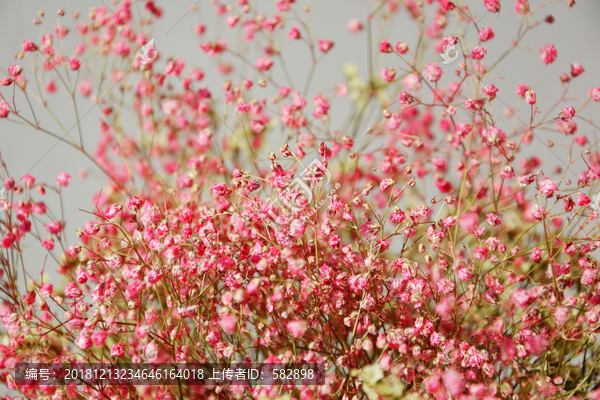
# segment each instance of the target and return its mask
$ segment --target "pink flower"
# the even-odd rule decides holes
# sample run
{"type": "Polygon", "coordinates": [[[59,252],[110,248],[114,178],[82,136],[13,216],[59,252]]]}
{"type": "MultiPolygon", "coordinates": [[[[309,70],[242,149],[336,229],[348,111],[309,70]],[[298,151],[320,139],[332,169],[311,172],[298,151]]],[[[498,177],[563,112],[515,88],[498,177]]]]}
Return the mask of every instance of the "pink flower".
{"type": "Polygon", "coordinates": [[[580,206],[584,206],[591,203],[591,199],[586,195],[583,193],[579,193],[578,196],[577,200],[577,204],[580,206]]]}
{"type": "Polygon", "coordinates": [[[233,14],[233,15],[228,16],[225,21],[226,23],[229,27],[233,27],[237,24],[239,20],[239,16],[237,14],[233,14]]]}
{"type": "Polygon", "coordinates": [[[567,320],[569,315],[569,311],[567,307],[563,306],[560,306],[555,309],[554,313],[554,317],[556,321],[559,325],[564,325],[567,320]]]}
{"type": "Polygon", "coordinates": [[[443,72],[436,62],[434,62],[426,65],[423,71],[423,76],[427,79],[432,82],[437,82],[441,77],[443,72]]]}
{"type": "Polygon", "coordinates": [[[485,42],[494,38],[495,36],[495,34],[492,28],[490,27],[483,27],[479,32],[480,41],[485,42]]]}
{"type": "Polygon", "coordinates": [[[340,235],[336,234],[332,234],[329,238],[328,242],[330,246],[336,249],[339,248],[340,242],[341,244],[341,239],[340,235]]]}
{"type": "Polygon", "coordinates": [[[403,85],[406,89],[410,91],[413,90],[417,91],[421,89],[421,82],[420,84],[421,79],[419,75],[415,73],[411,73],[406,75],[403,80],[403,85]]]}
{"type": "Polygon", "coordinates": [[[441,334],[437,332],[433,332],[430,337],[430,343],[434,346],[438,345],[442,343],[446,340],[444,336],[441,334]]]}
{"type": "Polygon", "coordinates": [[[594,269],[585,269],[581,277],[581,283],[584,285],[592,285],[596,282],[596,278],[598,274],[598,271],[594,269]]]}
{"type": "Polygon", "coordinates": [[[22,67],[19,65],[10,65],[7,71],[9,75],[11,75],[14,79],[22,73],[22,67]]]}
{"type": "Polygon", "coordinates": [[[58,38],[62,38],[68,34],[69,30],[68,28],[62,25],[58,24],[55,28],[55,32],[58,38]]]}
{"type": "Polygon", "coordinates": [[[395,184],[395,181],[391,179],[388,178],[381,181],[380,186],[380,190],[383,192],[387,191],[387,190],[395,184]]]}
{"type": "Polygon", "coordinates": [[[548,211],[543,207],[540,207],[537,203],[530,208],[531,215],[536,219],[536,220],[541,221],[548,215],[548,211]]]}
{"type": "Polygon", "coordinates": [[[559,117],[564,120],[571,120],[575,115],[575,109],[571,106],[567,106],[563,108],[559,114],[559,117]]]}
{"type": "Polygon", "coordinates": [[[22,49],[23,47],[24,52],[33,52],[37,50],[37,47],[32,41],[28,40],[24,40],[22,44],[22,49]]]}
{"type": "Polygon", "coordinates": [[[49,93],[55,93],[57,89],[55,83],[53,79],[49,79],[46,83],[44,87],[46,92],[49,93]]]}
{"type": "Polygon", "coordinates": [[[53,285],[48,283],[41,285],[39,292],[41,298],[47,298],[51,296],[53,291],[53,285]]]}
{"type": "Polygon", "coordinates": [[[466,386],[466,382],[463,375],[459,372],[454,369],[450,368],[444,372],[443,379],[444,386],[445,386],[452,396],[457,396],[463,392],[466,386]]]}
{"type": "Polygon", "coordinates": [[[234,316],[230,314],[226,314],[221,316],[219,320],[219,324],[225,333],[232,335],[233,334],[237,332],[237,318],[234,316]]]}
{"type": "Polygon", "coordinates": [[[2,99],[1,101],[0,99],[0,118],[6,118],[10,113],[10,107],[7,102],[2,99]]]}
{"type": "Polygon", "coordinates": [[[124,353],[125,354],[124,350],[125,346],[124,344],[114,344],[110,349],[110,354],[112,357],[116,357],[118,358],[123,357],[124,353]]]}
{"type": "Polygon", "coordinates": [[[456,273],[459,280],[464,281],[471,279],[471,274],[469,270],[465,267],[464,266],[460,268],[459,268],[456,273]]]}
{"type": "Polygon", "coordinates": [[[399,93],[398,98],[400,104],[410,104],[415,101],[414,100],[413,96],[412,96],[407,92],[403,90],[403,91],[399,93]]]}
{"type": "Polygon", "coordinates": [[[264,72],[269,70],[272,66],[273,65],[273,61],[271,57],[269,56],[263,56],[259,57],[255,65],[255,67],[259,70],[264,72]]]}
{"type": "Polygon", "coordinates": [[[538,247],[534,247],[531,252],[530,257],[534,262],[540,262],[542,258],[541,256],[542,254],[542,250],[538,247]]]}
{"type": "Polygon", "coordinates": [[[564,120],[560,119],[556,121],[556,125],[559,131],[567,135],[571,135],[577,132],[578,127],[576,123],[573,119],[568,119],[564,120]]]}
{"type": "Polygon", "coordinates": [[[485,75],[487,72],[487,68],[483,62],[479,61],[474,64],[472,69],[480,75],[485,75]]]}
{"type": "Polygon", "coordinates": [[[212,186],[211,191],[217,196],[225,196],[229,195],[232,191],[228,188],[227,187],[225,183],[219,183],[212,186]]]}
{"type": "Polygon", "coordinates": [[[334,42],[333,42],[329,40],[322,39],[318,41],[318,49],[324,53],[330,52],[328,51],[334,46],[334,42]]]}
{"type": "Polygon", "coordinates": [[[507,137],[506,133],[502,130],[494,126],[487,129],[482,132],[482,136],[484,136],[487,142],[492,145],[497,145],[502,144],[506,141],[507,137]]]}
{"type": "Polygon", "coordinates": [[[446,160],[442,157],[435,157],[432,159],[432,163],[434,167],[437,171],[445,171],[447,166],[446,160]]]}
{"type": "Polygon", "coordinates": [[[500,1],[501,0],[484,0],[484,4],[488,11],[495,13],[500,11],[501,6],[500,1]]]}
{"type": "Polygon", "coordinates": [[[406,43],[402,42],[397,42],[395,46],[396,52],[401,55],[403,55],[407,53],[409,49],[408,45],[406,43]]]}
{"type": "Polygon", "coordinates": [[[583,67],[578,63],[573,63],[571,66],[571,75],[574,77],[576,77],[583,73],[585,71],[583,67]]]}
{"type": "Polygon", "coordinates": [[[487,53],[487,47],[477,46],[471,50],[471,58],[474,60],[479,60],[483,58],[484,58],[487,53]]]}
{"type": "Polygon", "coordinates": [[[51,234],[57,234],[61,232],[62,230],[62,223],[59,221],[52,221],[45,224],[46,231],[51,234]]]}
{"type": "Polygon", "coordinates": [[[103,347],[105,343],[105,341],[107,337],[107,333],[103,331],[99,331],[92,334],[91,339],[94,345],[98,347],[103,347]]]}
{"type": "Polygon", "coordinates": [[[597,102],[600,102],[600,87],[592,87],[588,92],[588,96],[593,100],[597,102]]]}
{"type": "Polygon", "coordinates": [[[514,8],[516,13],[520,15],[524,15],[529,12],[530,8],[530,6],[528,0],[516,0],[514,4],[514,8]]]}
{"type": "Polygon", "coordinates": [[[79,90],[82,96],[87,97],[91,94],[92,90],[92,86],[90,82],[86,81],[82,81],[79,85],[79,90]]]}
{"type": "Polygon", "coordinates": [[[465,100],[465,107],[470,110],[473,111],[480,111],[482,108],[482,104],[479,100],[469,99],[467,100],[465,100]]]}
{"type": "Polygon", "coordinates": [[[379,48],[380,53],[392,53],[393,51],[392,45],[386,40],[384,40],[380,43],[379,48]]]}
{"type": "Polygon", "coordinates": [[[121,211],[122,211],[123,207],[121,204],[115,203],[113,204],[108,206],[105,210],[104,217],[110,219],[114,217],[121,211]]]}
{"type": "Polygon", "coordinates": [[[528,307],[531,303],[533,300],[525,289],[518,289],[511,297],[511,299],[519,308],[524,309],[528,307]]]}
{"type": "Polygon", "coordinates": [[[297,40],[301,38],[301,35],[299,30],[298,25],[294,25],[290,30],[288,33],[288,39],[293,40],[297,40]]]}
{"type": "Polygon", "coordinates": [[[136,196],[132,196],[127,200],[126,205],[129,209],[135,212],[139,210],[143,203],[141,199],[140,199],[136,196]]]}
{"type": "Polygon", "coordinates": [[[63,171],[64,172],[60,172],[56,179],[56,183],[58,187],[67,187],[70,182],[71,182],[71,178],[68,174],[63,171]]]}
{"type": "Polygon", "coordinates": [[[403,211],[399,210],[395,210],[391,215],[391,221],[398,224],[401,223],[406,219],[406,215],[403,211]]]}
{"type": "MultiPolygon", "coordinates": [[[[473,254],[473,258],[477,260],[484,261],[488,259],[489,257],[489,249],[486,247],[480,246],[476,246],[473,254]]],[[[458,270],[457,273],[458,275],[458,270]]]]}
{"type": "Polygon", "coordinates": [[[65,288],[64,291],[65,296],[69,298],[76,298],[81,296],[82,292],[80,288],[78,287],[76,282],[72,281],[73,282],[68,283],[65,288]]]}
{"type": "Polygon", "coordinates": [[[81,349],[84,350],[90,348],[93,344],[91,339],[87,333],[82,331],[78,338],[75,341],[75,345],[81,349]]]}
{"type": "Polygon", "coordinates": [[[553,196],[554,192],[558,190],[558,188],[554,181],[551,180],[547,178],[544,178],[539,184],[538,190],[545,198],[549,198],[553,196]]]}
{"type": "Polygon", "coordinates": [[[54,248],[54,239],[50,237],[51,238],[43,239],[41,243],[44,248],[49,251],[53,250],[54,248]]]}
{"type": "Polygon", "coordinates": [[[66,252],[69,256],[73,257],[79,254],[81,251],[82,250],[81,245],[77,244],[76,244],[69,246],[69,247],[66,252]]]}
{"type": "Polygon", "coordinates": [[[522,83],[520,83],[517,87],[516,92],[520,97],[524,97],[528,89],[530,89],[529,86],[526,85],[522,83]]]}
{"type": "Polygon", "coordinates": [[[70,57],[68,60],[68,64],[70,69],[73,71],[77,71],[80,67],[82,63],[80,59],[77,57],[70,57]]]}
{"type": "Polygon", "coordinates": [[[553,44],[548,44],[540,49],[541,60],[547,65],[548,65],[556,60],[557,56],[557,52],[553,44]]]}
{"type": "Polygon", "coordinates": [[[346,25],[347,30],[352,33],[357,33],[363,29],[363,26],[361,22],[358,18],[353,18],[348,21],[346,25]]]}
{"type": "Polygon", "coordinates": [[[479,221],[479,217],[477,213],[470,212],[466,212],[461,218],[460,217],[459,224],[462,230],[466,232],[471,233],[473,232],[475,227],[478,223],[479,221]]]}
{"type": "Polygon", "coordinates": [[[492,213],[490,213],[486,215],[488,224],[492,227],[495,227],[501,224],[501,219],[496,215],[492,213]]]}
{"type": "Polygon", "coordinates": [[[537,100],[536,93],[534,90],[530,89],[529,89],[525,92],[526,102],[531,105],[532,105],[536,104],[537,100]]]}
{"type": "Polygon", "coordinates": [[[286,323],[286,327],[290,333],[292,337],[297,338],[299,338],[303,336],[306,332],[308,328],[308,325],[306,321],[300,320],[296,320],[294,321],[290,321],[286,323]]]}
{"type": "Polygon", "coordinates": [[[380,76],[384,81],[390,83],[394,81],[395,79],[396,74],[396,70],[395,69],[390,67],[388,68],[384,67],[381,71],[380,76]]]}
{"type": "Polygon", "coordinates": [[[519,176],[518,179],[519,184],[521,187],[525,187],[529,185],[535,181],[535,176],[531,175],[533,174],[529,174],[524,176],[519,176]]]}
{"type": "Polygon", "coordinates": [[[34,177],[29,174],[27,174],[22,177],[21,176],[21,181],[23,181],[28,189],[32,189],[34,186],[36,180],[35,177],[34,177]]]}
{"type": "Polygon", "coordinates": [[[490,100],[494,100],[496,98],[496,94],[498,91],[498,87],[497,89],[493,83],[491,85],[485,86],[482,89],[489,101],[490,100]]]}
{"type": "Polygon", "coordinates": [[[16,237],[12,232],[8,232],[3,238],[1,242],[2,247],[8,249],[12,245],[16,238],[16,237]]]}
{"type": "Polygon", "coordinates": [[[194,26],[194,33],[199,36],[203,35],[206,29],[204,24],[200,23],[199,23],[194,26]]]}

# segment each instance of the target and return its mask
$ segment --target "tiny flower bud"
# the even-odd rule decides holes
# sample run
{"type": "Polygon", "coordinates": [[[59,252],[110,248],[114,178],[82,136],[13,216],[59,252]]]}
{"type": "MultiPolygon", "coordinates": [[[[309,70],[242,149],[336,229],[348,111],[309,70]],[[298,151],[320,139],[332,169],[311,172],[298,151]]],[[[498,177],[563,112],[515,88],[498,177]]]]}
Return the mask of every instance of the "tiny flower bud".
{"type": "Polygon", "coordinates": [[[406,43],[402,42],[397,42],[395,46],[396,51],[400,54],[402,55],[407,53],[409,49],[408,45],[406,43]]]}
{"type": "Polygon", "coordinates": [[[59,9],[57,12],[57,16],[64,16],[65,13],[63,9],[59,9]]]}
{"type": "Polygon", "coordinates": [[[262,87],[266,87],[267,86],[267,82],[266,79],[261,79],[258,81],[258,85],[262,87]]]}
{"type": "Polygon", "coordinates": [[[446,204],[451,205],[455,203],[456,199],[454,196],[449,196],[445,198],[444,201],[446,204]]]}
{"type": "Polygon", "coordinates": [[[41,10],[39,11],[38,12],[38,16],[43,17],[44,16],[44,12],[41,10]]]}

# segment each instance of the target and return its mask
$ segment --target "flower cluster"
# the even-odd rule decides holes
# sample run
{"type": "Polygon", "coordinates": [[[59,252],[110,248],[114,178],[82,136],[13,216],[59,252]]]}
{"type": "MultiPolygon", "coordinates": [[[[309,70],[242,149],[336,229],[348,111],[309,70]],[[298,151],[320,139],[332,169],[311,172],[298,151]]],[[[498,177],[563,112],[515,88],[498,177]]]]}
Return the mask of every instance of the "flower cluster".
{"type": "MultiPolygon", "coordinates": [[[[586,113],[600,101],[600,86],[586,87],[589,97],[582,102],[567,93],[571,81],[586,75],[584,67],[568,59],[572,71],[555,78],[565,91],[555,109],[539,110],[535,89],[524,83],[508,90],[492,71],[509,52],[527,51],[513,43],[505,54],[487,49],[501,27],[477,26],[479,39],[473,44],[449,32],[466,32],[473,22],[470,10],[459,1],[374,1],[370,15],[347,22],[349,34],[360,35],[396,18],[412,18],[416,36],[379,42],[380,55],[370,61],[373,74],[365,80],[352,65],[344,68],[346,78],[331,88],[310,89],[313,73],[323,59],[335,57],[336,43],[313,32],[309,5],[303,8],[293,0],[277,0],[275,13],[267,16],[241,0],[228,5],[212,2],[217,19],[238,36],[238,42],[261,51],[254,59],[198,23],[193,32],[202,39],[197,54],[214,63],[214,72],[192,65],[160,48],[154,62],[143,63],[137,51],[151,38],[133,29],[161,18],[163,10],[148,0],[138,22],[132,1],[92,8],[84,21],[74,12],[72,24],[59,9],[59,24],[52,30],[42,11],[34,22],[42,28],[39,43],[27,37],[15,62],[0,80],[6,99],[0,95],[1,124],[17,122],[59,138],[40,116],[63,89],[75,103],[92,101],[100,107],[99,139],[93,150],[84,145],[79,128],[63,136],[63,141],[86,156],[107,178],[107,185],[95,195],[88,222],[77,230],[78,242],[67,241],[67,220],[49,210],[47,196],[59,196],[73,183],[69,174],[57,171],[56,182],[40,183],[33,175],[13,176],[2,162],[4,196],[0,201],[0,313],[5,344],[0,345],[0,382],[13,392],[29,398],[156,399],[498,399],[600,398],[597,336],[600,329],[600,266],[593,253],[600,245],[594,191],[600,177],[600,153],[585,135],[577,135],[579,122],[590,132],[597,127],[586,113]],[[17,385],[11,373],[18,362],[144,362],[139,353],[150,342],[157,344],[157,362],[209,362],[324,363],[328,370],[324,385],[248,386],[49,386],[17,385]],[[569,163],[555,171],[530,150],[539,131],[554,126],[569,149],[569,163]],[[294,86],[282,58],[281,43],[288,40],[309,48],[311,73],[301,87],[294,86]],[[31,237],[49,254],[46,268],[64,277],[64,284],[33,273],[20,257],[31,237]],[[119,96],[94,97],[105,85],[94,72],[108,60],[106,73],[117,86],[128,76],[119,96]],[[456,71],[430,60],[449,44],[463,47],[456,71]],[[326,167],[327,175],[295,181],[315,159],[326,167]],[[140,124],[126,125],[120,122],[124,102],[140,124]],[[346,106],[347,121],[333,118],[333,102],[346,106]],[[62,40],[76,34],[80,40],[73,49],[63,49],[62,40]],[[212,91],[203,82],[222,79],[222,91],[212,91]],[[27,103],[37,100],[41,111],[27,114],[27,103]],[[502,116],[502,98],[515,104],[502,116]],[[49,76],[54,78],[42,86],[29,84],[49,76]]],[[[564,56],[550,43],[540,49],[542,69],[564,56]]],[[[528,22],[537,11],[525,0],[513,4],[518,17],[528,22]]],[[[501,11],[501,0],[481,0],[491,14],[501,11]]],[[[518,41],[539,25],[526,23],[518,41]]]]}

